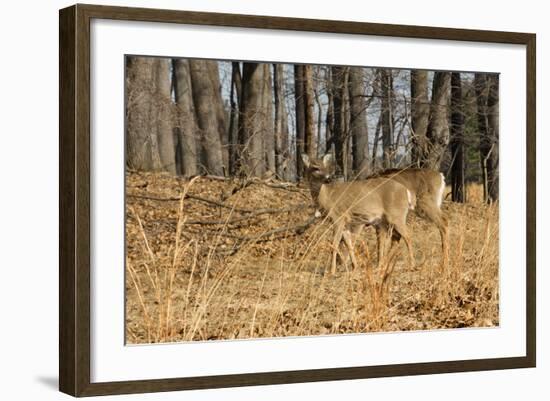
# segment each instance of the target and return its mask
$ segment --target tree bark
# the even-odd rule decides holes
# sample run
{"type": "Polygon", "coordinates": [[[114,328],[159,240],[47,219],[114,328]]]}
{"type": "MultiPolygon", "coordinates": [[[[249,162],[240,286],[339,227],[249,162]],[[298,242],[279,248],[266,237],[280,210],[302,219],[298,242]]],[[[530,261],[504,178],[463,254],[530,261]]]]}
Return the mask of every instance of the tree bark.
{"type": "Polygon", "coordinates": [[[212,69],[209,65],[213,61],[197,60],[189,60],[190,71],[191,75],[194,105],[201,134],[201,138],[202,152],[204,156],[204,168],[207,173],[217,175],[224,175],[225,170],[220,131],[224,128],[220,126],[220,122],[215,102],[219,99],[218,94],[219,88],[215,87],[211,74],[212,69]]]}
{"type": "Polygon", "coordinates": [[[346,171],[345,164],[346,159],[345,154],[345,138],[346,134],[345,129],[345,108],[344,104],[345,98],[344,96],[346,88],[347,74],[347,67],[332,66],[331,71],[331,77],[333,116],[333,128],[331,140],[335,148],[335,156],[336,166],[340,173],[345,174],[346,171]]]}
{"type": "Polygon", "coordinates": [[[395,155],[394,145],[393,102],[393,78],[391,69],[379,69],[381,90],[381,126],[382,136],[383,158],[383,166],[385,169],[392,168],[395,155]]]}
{"type": "Polygon", "coordinates": [[[377,156],[378,144],[379,142],[382,123],[382,113],[380,113],[375,131],[373,143],[372,156],[372,163],[371,161],[372,170],[376,170],[377,168],[377,156]]]}
{"type": "Polygon", "coordinates": [[[160,58],[154,59],[155,71],[155,84],[156,88],[154,100],[155,112],[155,119],[157,143],[160,162],[160,165],[154,169],[168,172],[171,174],[176,174],[175,152],[175,144],[173,126],[171,91],[170,59],[160,58]]]}
{"type": "Polygon", "coordinates": [[[466,203],[465,177],[465,170],[464,137],[464,111],[462,95],[462,86],[460,73],[455,72],[451,74],[451,137],[450,141],[451,155],[451,176],[452,200],[455,202],[466,203]]]}
{"type": "Polygon", "coordinates": [[[304,65],[295,64],[294,67],[295,102],[296,135],[296,151],[297,155],[296,160],[296,171],[297,177],[302,177],[303,173],[302,159],[300,155],[305,152],[305,135],[306,126],[304,90],[304,65]]]}
{"type": "Polygon", "coordinates": [[[350,67],[350,74],[349,96],[350,100],[351,120],[350,128],[352,139],[352,155],[353,163],[352,167],[354,172],[358,178],[366,178],[369,174],[369,154],[368,137],[367,114],[367,107],[365,97],[364,69],[360,67],[350,67]]]}
{"type": "Polygon", "coordinates": [[[332,85],[332,72],[330,66],[327,70],[327,80],[326,84],[327,94],[327,103],[328,101],[326,116],[325,153],[329,153],[332,151],[332,147],[334,135],[334,99],[333,92],[334,94],[334,89],[332,85]]]}
{"type": "Polygon", "coordinates": [[[275,108],[275,154],[276,172],[279,178],[286,180],[290,179],[289,169],[288,126],[287,114],[285,102],[284,83],[284,64],[274,64],[274,86],[275,108]]]}
{"type": "MultiPolygon", "coordinates": [[[[325,143],[322,142],[323,134],[324,107],[321,98],[320,89],[321,91],[321,85],[324,80],[326,83],[326,79],[327,78],[323,79],[322,75],[326,70],[325,68],[317,66],[316,75],[314,79],[314,83],[313,89],[315,104],[317,107],[316,123],[317,127],[316,137],[317,139],[317,154],[326,154],[325,143]]],[[[328,130],[328,126],[324,128],[328,130]]]]}
{"type": "Polygon", "coordinates": [[[173,77],[175,101],[177,106],[178,118],[178,123],[176,129],[178,146],[176,155],[179,162],[180,169],[179,173],[187,178],[198,174],[198,165],[197,126],[193,104],[192,89],[188,61],[184,59],[173,59],[173,77]]]}
{"type": "Polygon", "coordinates": [[[488,193],[491,201],[495,201],[499,199],[499,123],[499,76],[495,74],[488,75],[489,88],[487,104],[488,112],[488,132],[491,143],[491,152],[488,156],[487,170],[488,172],[488,193]]]}
{"type": "Polygon", "coordinates": [[[273,97],[272,78],[270,68],[270,63],[260,64],[263,69],[263,88],[262,92],[263,112],[263,133],[264,149],[266,164],[266,169],[276,175],[275,148],[275,141],[273,109],[273,97]]]}
{"type": "Polygon", "coordinates": [[[264,114],[265,108],[262,97],[265,84],[263,65],[255,63],[243,63],[242,90],[242,101],[240,109],[239,130],[239,135],[244,145],[240,156],[244,164],[243,169],[245,174],[257,177],[262,177],[266,169],[263,138],[264,138],[265,118],[264,114]]]}
{"type": "Polygon", "coordinates": [[[432,99],[430,112],[430,116],[427,133],[427,138],[429,143],[427,155],[423,161],[422,166],[438,170],[449,142],[449,129],[448,112],[450,92],[451,72],[435,72],[434,76],[432,92],[432,99]]]}
{"type": "Polygon", "coordinates": [[[417,167],[421,166],[427,155],[428,143],[426,136],[429,122],[430,108],[428,89],[428,73],[424,70],[411,70],[411,124],[412,128],[411,143],[411,160],[413,165],[417,167]]]}
{"type": "Polygon", "coordinates": [[[239,62],[233,62],[232,65],[231,86],[230,91],[230,112],[229,135],[229,172],[231,176],[236,175],[238,166],[239,143],[238,132],[239,109],[241,94],[241,81],[240,66],[239,62]]]}
{"type": "Polygon", "coordinates": [[[346,181],[351,177],[352,167],[352,152],[351,123],[350,92],[349,94],[350,76],[350,67],[346,67],[343,86],[343,104],[342,108],[343,118],[342,116],[343,124],[343,128],[342,132],[344,133],[343,140],[343,149],[344,158],[343,162],[344,166],[343,174],[346,181]]]}
{"type": "Polygon", "coordinates": [[[478,131],[480,136],[480,143],[479,147],[481,167],[483,178],[484,196],[485,202],[491,202],[498,199],[499,186],[498,173],[498,139],[499,135],[498,114],[498,76],[494,76],[482,73],[476,73],[474,80],[474,86],[476,94],[478,131]]]}
{"type": "Polygon", "coordinates": [[[304,151],[312,158],[317,158],[317,137],[315,127],[314,97],[313,86],[313,67],[310,65],[304,65],[303,68],[304,112],[305,131],[304,144],[304,151]]]}
{"type": "Polygon", "coordinates": [[[156,138],[154,132],[154,122],[152,106],[154,93],[155,89],[154,78],[155,73],[153,59],[142,57],[128,57],[126,66],[127,70],[127,107],[126,111],[127,115],[126,140],[127,147],[126,151],[126,163],[129,168],[142,171],[149,171],[153,169],[153,162],[151,141],[156,138]]]}
{"type": "Polygon", "coordinates": [[[476,97],[477,115],[477,127],[479,135],[479,141],[480,164],[482,175],[482,180],[484,192],[484,199],[486,202],[489,200],[487,174],[487,166],[486,166],[491,144],[488,133],[488,122],[487,103],[488,91],[486,74],[482,73],[476,73],[474,77],[474,88],[476,97]]]}
{"type": "MultiPolygon", "coordinates": [[[[220,137],[221,147],[223,160],[223,164],[226,169],[229,163],[229,153],[228,149],[229,137],[229,128],[227,122],[227,116],[221,93],[221,88],[218,63],[217,61],[206,61],[209,70],[209,74],[214,90],[213,94],[214,94],[213,102],[212,106],[215,111],[216,115],[218,130],[220,137]]],[[[224,172],[227,176],[227,171],[224,172]]]]}

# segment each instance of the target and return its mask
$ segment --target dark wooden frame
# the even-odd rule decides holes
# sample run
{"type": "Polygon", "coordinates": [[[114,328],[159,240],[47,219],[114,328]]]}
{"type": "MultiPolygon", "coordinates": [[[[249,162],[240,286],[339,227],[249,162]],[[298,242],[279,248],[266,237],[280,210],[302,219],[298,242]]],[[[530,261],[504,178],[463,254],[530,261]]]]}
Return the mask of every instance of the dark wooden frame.
{"type": "Polygon", "coordinates": [[[536,213],[535,188],[536,52],[536,34],[380,24],[258,16],[85,5],[77,5],[60,10],[59,18],[60,34],[60,108],[60,189],[59,214],[60,218],[59,357],[59,387],[61,391],[74,396],[84,396],[273,384],[351,379],[533,367],[536,363],[536,306],[535,223],[536,213]],[[92,18],[193,24],[201,25],[273,29],[400,37],[517,44],[526,46],[527,88],[527,180],[526,297],[526,356],[518,357],[359,367],[337,368],[168,379],[91,383],[90,378],[90,102],[90,22],[92,18]]]}

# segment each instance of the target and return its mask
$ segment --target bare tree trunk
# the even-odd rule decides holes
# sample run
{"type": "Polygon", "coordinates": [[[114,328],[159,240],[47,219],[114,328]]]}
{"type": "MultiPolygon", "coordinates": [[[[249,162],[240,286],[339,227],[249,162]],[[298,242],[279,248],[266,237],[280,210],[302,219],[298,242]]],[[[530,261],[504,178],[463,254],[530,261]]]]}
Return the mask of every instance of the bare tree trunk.
{"type": "Polygon", "coordinates": [[[484,73],[476,73],[474,79],[474,88],[476,96],[477,116],[477,126],[480,138],[479,150],[480,154],[480,160],[484,193],[484,199],[487,203],[489,199],[488,186],[487,161],[491,146],[488,133],[488,119],[487,104],[488,90],[486,74],[484,73]]]}
{"type": "Polygon", "coordinates": [[[429,142],[428,154],[424,161],[422,167],[426,167],[438,170],[449,142],[449,128],[448,113],[450,93],[451,76],[451,72],[435,72],[433,81],[432,98],[429,123],[427,133],[427,138],[429,142]]]}
{"type": "Polygon", "coordinates": [[[263,71],[263,88],[262,92],[263,112],[263,132],[264,150],[267,170],[274,174],[276,173],[275,152],[275,138],[273,112],[273,98],[272,79],[270,69],[270,64],[261,64],[263,71]]]}
{"type": "Polygon", "coordinates": [[[322,131],[323,127],[323,118],[324,108],[321,100],[320,89],[321,84],[323,80],[321,75],[323,71],[323,67],[317,66],[315,70],[315,75],[313,89],[315,104],[317,107],[317,113],[316,120],[317,130],[316,134],[317,140],[317,154],[326,153],[325,149],[325,143],[322,142],[323,135],[322,131]]]}
{"type": "Polygon", "coordinates": [[[241,88],[241,83],[240,66],[239,62],[232,62],[232,69],[231,83],[230,96],[230,113],[229,136],[229,171],[230,175],[237,175],[239,149],[238,132],[239,109],[241,94],[240,92],[241,88]]]}
{"type": "Polygon", "coordinates": [[[344,169],[343,174],[346,181],[351,177],[352,167],[352,149],[351,126],[351,110],[349,84],[350,86],[350,67],[346,67],[344,79],[343,94],[343,121],[344,159],[344,169]]]}
{"type": "Polygon", "coordinates": [[[498,177],[498,138],[499,134],[498,115],[498,77],[483,73],[476,73],[474,80],[474,84],[476,96],[478,123],[478,129],[480,137],[480,158],[483,177],[484,197],[486,202],[494,201],[498,199],[499,186],[498,177]]]}
{"type": "Polygon", "coordinates": [[[412,164],[419,168],[422,164],[427,154],[428,144],[426,136],[429,122],[430,106],[428,92],[428,73],[424,70],[411,70],[411,124],[412,128],[411,143],[412,141],[411,156],[412,164]]]}
{"type": "Polygon", "coordinates": [[[491,201],[495,201],[499,199],[499,123],[499,76],[495,74],[488,75],[489,90],[487,103],[488,111],[488,132],[491,143],[491,152],[488,156],[487,170],[488,172],[488,191],[491,201]]]}
{"type": "Polygon", "coordinates": [[[156,123],[158,146],[162,171],[165,171],[175,175],[176,174],[175,151],[175,144],[173,126],[172,110],[171,89],[170,59],[158,58],[155,61],[156,75],[155,73],[156,87],[156,96],[155,100],[157,114],[156,123]]]}
{"type": "Polygon", "coordinates": [[[381,129],[382,123],[382,113],[380,113],[377,124],[373,143],[372,158],[372,170],[376,170],[377,168],[377,152],[381,129]]]}
{"type": "Polygon", "coordinates": [[[193,176],[198,174],[198,162],[197,129],[193,104],[191,81],[188,61],[183,59],[173,59],[173,78],[175,99],[177,107],[178,116],[177,135],[178,150],[177,157],[180,161],[180,169],[179,173],[187,177],[193,176]]]}
{"type": "Polygon", "coordinates": [[[358,178],[364,178],[369,175],[369,154],[368,137],[367,114],[367,107],[365,97],[364,69],[360,67],[350,67],[350,83],[349,87],[350,91],[351,127],[352,146],[353,170],[358,178]]]}
{"type": "Polygon", "coordinates": [[[334,99],[333,92],[334,94],[334,89],[332,85],[332,72],[330,66],[327,70],[327,83],[326,81],[328,103],[326,117],[326,124],[325,153],[330,153],[332,149],[332,145],[334,141],[334,103],[334,99]]]}
{"type": "Polygon", "coordinates": [[[201,136],[202,152],[204,156],[205,171],[211,174],[220,175],[224,175],[224,164],[220,134],[220,124],[216,110],[217,106],[214,104],[218,98],[217,91],[220,89],[215,87],[211,78],[211,68],[208,64],[212,61],[196,60],[189,60],[189,64],[192,82],[193,100],[201,136]]]}
{"type": "Polygon", "coordinates": [[[153,169],[153,162],[151,141],[156,138],[152,106],[155,87],[154,77],[155,75],[154,63],[152,58],[139,57],[127,57],[127,101],[126,110],[127,116],[126,139],[126,162],[127,166],[133,169],[144,171],[149,171],[153,169]]]}
{"type": "Polygon", "coordinates": [[[296,171],[297,177],[302,177],[303,173],[302,159],[300,155],[305,152],[305,136],[306,124],[304,90],[304,66],[296,64],[294,66],[295,101],[296,134],[296,151],[297,155],[296,160],[296,171]]]}
{"type": "Polygon", "coordinates": [[[284,65],[280,64],[274,64],[274,86],[275,108],[275,152],[276,172],[279,177],[284,180],[290,180],[289,167],[288,130],[287,112],[286,112],[284,88],[284,65]]]}
{"type": "Polygon", "coordinates": [[[260,177],[265,173],[265,164],[263,137],[264,137],[264,112],[265,108],[263,102],[262,95],[265,84],[264,75],[264,69],[263,65],[255,63],[243,63],[242,92],[242,100],[240,109],[239,130],[239,135],[242,139],[244,146],[241,155],[244,165],[244,172],[248,175],[260,177]]]}
{"type": "Polygon", "coordinates": [[[337,169],[344,175],[346,171],[345,164],[347,158],[345,156],[345,115],[344,94],[346,89],[347,73],[347,67],[341,67],[333,66],[331,69],[332,80],[331,84],[332,88],[333,110],[333,128],[331,142],[334,143],[335,151],[335,157],[337,169]]]}
{"type": "Polygon", "coordinates": [[[317,157],[317,139],[315,127],[314,97],[313,88],[313,70],[311,65],[303,65],[303,79],[304,101],[305,138],[304,150],[310,157],[315,158],[317,157]]]}
{"type": "Polygon", "coordinates": [[[465,165],[464,142],[464,111],[462,95],[462,87],[460,73],[455,72],[451,74],[451,136],[450,143],[452,163],[451,164],[451,174],[452,200],[455,202],[466,203],[465,177],[465,165]]]}
{"type": "Polygon", "coordinates": [[[393,84],[392,71],[389,69],[379,69],[382,98],[381,96],[381,105],[382,109],[381,114],[382,121],[381,121],[383,156],[383,166],[385,169],[393,167],[394,157],[395,157],[393,131],[393,84]]]}
{"type": "MultiPolygon", "coordinates": [[[[227,122],[227,117],[221,93],[221,88],[218,63],[217,61],[207,61],[207,65],[209,69],[209,74],[214,90],[214,97],[212,107],[215,111],[216,115],[218,130],[220,137],[221,147],[224,167],[226,170],[229,163],[229,148],[228,144],[229,142],[229,128],[227,122]]],[[[227,176],[227,171],[224,172],[227,176]]]]}

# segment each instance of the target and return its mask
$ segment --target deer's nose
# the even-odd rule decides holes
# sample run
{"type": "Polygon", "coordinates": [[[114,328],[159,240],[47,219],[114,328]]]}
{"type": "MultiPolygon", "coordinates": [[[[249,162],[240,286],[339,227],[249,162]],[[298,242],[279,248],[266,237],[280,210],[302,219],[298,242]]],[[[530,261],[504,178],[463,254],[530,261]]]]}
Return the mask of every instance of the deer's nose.
{"type": "Polygon", "coordinates": [[[329,175],[325,175],[324,178],[325,182],[329,182],[331,178],[331,176],[329,175]]]}

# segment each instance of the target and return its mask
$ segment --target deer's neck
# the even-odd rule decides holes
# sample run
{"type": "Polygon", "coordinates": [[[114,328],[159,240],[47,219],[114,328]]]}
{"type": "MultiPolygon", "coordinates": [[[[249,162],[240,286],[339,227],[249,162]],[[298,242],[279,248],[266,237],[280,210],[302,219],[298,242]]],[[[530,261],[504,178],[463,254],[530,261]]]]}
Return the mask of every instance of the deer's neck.
{"type": "Polygon", "coordinates": [[[314,181],[310,181],[310,190],[311,196],[313,201],[316,206],[319,206],[319,194],[323,183],[314,181]]]}

